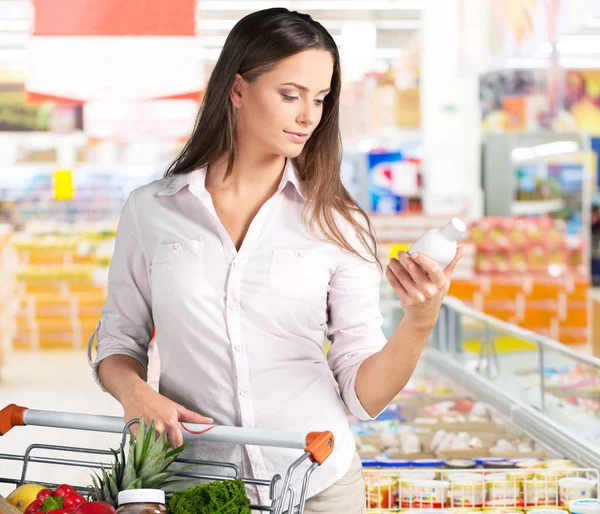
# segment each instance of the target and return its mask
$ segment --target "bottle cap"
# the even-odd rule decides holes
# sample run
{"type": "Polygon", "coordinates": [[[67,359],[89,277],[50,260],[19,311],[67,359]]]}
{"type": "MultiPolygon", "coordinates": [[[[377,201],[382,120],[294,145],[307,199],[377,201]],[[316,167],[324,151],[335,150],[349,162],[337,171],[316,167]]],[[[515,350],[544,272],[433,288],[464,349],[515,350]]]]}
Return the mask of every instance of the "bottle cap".
{"type": "Polygon", "coordinates": [[[157,489],[134,489],[130,490],[125,490],[118,493],[118,505],[137,503],[148,503],[165,504],[165,495],[164,491],[157,489]]]}
{"type": "Polygon", "coordinates": [[[457,240],[463,235],[466,230],[466,226],[464,222],[458,218],[453,218],[442,230],[445,236],[453,240],[457,240]]]}

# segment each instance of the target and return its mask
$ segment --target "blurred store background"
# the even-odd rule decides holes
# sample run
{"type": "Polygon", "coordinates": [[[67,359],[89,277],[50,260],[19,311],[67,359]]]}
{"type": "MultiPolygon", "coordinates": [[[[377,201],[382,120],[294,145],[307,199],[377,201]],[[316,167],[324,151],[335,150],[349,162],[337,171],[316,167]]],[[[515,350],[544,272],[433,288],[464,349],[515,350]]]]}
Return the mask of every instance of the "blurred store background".
{"type": "MultiPolygon", "coordinates": [[[[511,394],[568,429],[580,430],[577,441],[600,442],[600,293],[600,201],[598,163],[600,148],[600,0],[283,0],[278,2],[241,0],[0,0],[0,405],[15,402],[119,414],[119,407],[93,384],[84,353],[103,306],[116,226],[124,200],[132,189],[160,177],[188,138],[208,78],[229,30],[243,15],[269,6],[283,6],[310,14],[332,32],[343,58],[342,134],[344,142],[343,179],[375,224],[384,262],[423,233],[457,215],[469,224],[465,250],[435,340],[456,366],[511,394]],[[83,389],[85,397],[67,391],[83,389]]],[[[388,332],[402,314],[392,290],[383,282],[381,297],[388,332]]],[[[452,390],[421,378],[417,390],[442,395],[452,390]]],[[[491,387],[475,391],[491,398],[491,387]]]]}

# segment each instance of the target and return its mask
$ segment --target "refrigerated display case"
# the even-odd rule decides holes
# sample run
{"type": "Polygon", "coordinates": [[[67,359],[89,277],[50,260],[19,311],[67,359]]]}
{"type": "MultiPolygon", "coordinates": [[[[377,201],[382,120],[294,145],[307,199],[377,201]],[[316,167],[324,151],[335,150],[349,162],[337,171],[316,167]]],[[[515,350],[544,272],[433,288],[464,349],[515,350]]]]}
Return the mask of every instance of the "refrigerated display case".
{"type": "Polygon", "coordinates": [[[549,338],[482,313],[453,298],[446,298],[432,341],[435,351],[427,358],[462,383],[468,382],[470,389],[478,392],[484,401],[491,401],[520,425],[535,427],[536,439],[556,442],[561,439],[560,446],[574,458],[584,460],[593,467],[599,467],[600,419],[598,406],[600,402],[600,359],[549,338]]]}
{"type": "MultiPolygon", "coordinates": [[[[437,324],[411,382],[378,419],[372,422],[353,422],[365,470],[368,512],[390,512],[406,509],[434,509],[438,512],[460,508],[521,512],[539,508],[568,510],[561,496],[559,482],[564,478],[563,485],[573,477],[578,484],[595,484],[587,493],[582,488],[578,494],[598,496],[598,473],[600,469],[600,418],[595,411],[596,388],[600,380],[600,361],[551,339],[483,313],[450,296],[445,301],[437,324]],[[454,481],[466,473],[482,482],[475,487],[454,481]],[[505,477],[498,490],[483,477],[505,477]]],[[[381,288],[381,306],[384,313],[384,331],[389,338],[402,318],[401,304],[385,280],[381,288]]]]}
{"type": "MultiPolygon", "coordinates": [[[[574,499],[598,497],[600,452],[588,435],[578,436],[584,427],[576,428],[573,424],[587,424],[581,417],[567,424],[564,417],[557,416],[550,392],[546,393],[545,409],[539,408],[540,389],[536,385],[528,386],[530,394],[523,394],[518,383],[505,376],[501,381],[491,369],[497,364],[502,365],[502,357],[497,358],[489,346],[482,346],[481,354],[465,357],[460,341],[468,332],[462,330],[456,314],[447,304],[431,342],[422,357],[413,382],[375,422],[362,422],[355,430],[363,459],[368,513],[395,512],[408,509],[426,509],[431,513],[468,508],[479,512],[495,510],[516,513],[536,509],[562,509],[565,513],[574,499]],[[580,486],[576,492],[569,493],[570,483],[580,486]]],[[[487,327],[482,324],[482,334],[486,334],[487,327]]]]}

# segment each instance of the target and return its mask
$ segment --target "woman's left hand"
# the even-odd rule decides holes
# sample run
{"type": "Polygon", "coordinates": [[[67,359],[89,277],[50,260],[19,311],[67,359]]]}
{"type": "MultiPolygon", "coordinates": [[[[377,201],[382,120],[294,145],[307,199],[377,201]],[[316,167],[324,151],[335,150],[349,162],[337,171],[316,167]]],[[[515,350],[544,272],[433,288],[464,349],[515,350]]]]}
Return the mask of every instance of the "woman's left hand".
{"type": "Polygon", "coordinates": [[[433,260],[422,254],[410,256],[407,252],[399,252],[398,259],[392,258],[386,269],[386,277],[399,297],[404,311],[404,319],[417,328],[428,330],[432,329],[438,318],[442,302],[449,289],[453,272],[463,253],[463,248],[459,248],[453,260],[444,270],[433,260]]]}

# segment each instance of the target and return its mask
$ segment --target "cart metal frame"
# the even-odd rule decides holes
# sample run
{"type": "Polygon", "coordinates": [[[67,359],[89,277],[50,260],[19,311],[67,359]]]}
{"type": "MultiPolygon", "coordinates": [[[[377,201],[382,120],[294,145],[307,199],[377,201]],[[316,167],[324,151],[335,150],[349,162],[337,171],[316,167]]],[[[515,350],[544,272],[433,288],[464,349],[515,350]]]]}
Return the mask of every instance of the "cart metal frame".
{"type": "MultiPolygon", "coordinates": [[[[251,505],[251,510],[280,514],[288,513],[303,514],[309,481],[316,468],[324,463],[334,449],[334,438],[331,432],[316,432],[305,435],[296,433],[211,425],[181,424],[185,442],[201,441],[278,447],[304,450],[303,454],[289,466],[284,477],[276,473],[270,480],[244,477],[239,467],[232,463],[179,458],[175,461],[184,464],[194,464],[204,468],[213,468],[213,472],[185,472],[181,475],[190,480],[239,480],[245,484],[269,489],[270,505],[251,505]],[[292,479],[300,466],[308,460],[312,463],[303,474],[300,492],[292,483],[292,479]],[[232,475],[219,474],[218,469],[231,469],[232,475]]],[[[16,426],[38,426],[112,433],[122,433],[120,447],[126,447],[130,427],[139,420],[133,420],[126,424],[122,418],[116,417],[28,409],[11,404],[0,411],[0,437],[16,426]]],[[[29,446],[23,455],[0,453],[0,460],[22,462],[20,478],[0,477],[0,482],[17,486],[28,483],[27,473],[32,463],[93,469],[110,468],[110,463],[86,460],[83,455],[92,455],[113,457],[112,450],[35,443],[29,446]],[[36,455],[41,451],[56,453],[73,453],[82,455],[82,459],[36,455]]],[[[73,486],[80,492],[88,492],[88,486],[73,486]]],[[[54,487],[60,484],[44,481],[43,486],[54,487]]]]}

